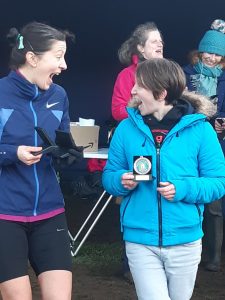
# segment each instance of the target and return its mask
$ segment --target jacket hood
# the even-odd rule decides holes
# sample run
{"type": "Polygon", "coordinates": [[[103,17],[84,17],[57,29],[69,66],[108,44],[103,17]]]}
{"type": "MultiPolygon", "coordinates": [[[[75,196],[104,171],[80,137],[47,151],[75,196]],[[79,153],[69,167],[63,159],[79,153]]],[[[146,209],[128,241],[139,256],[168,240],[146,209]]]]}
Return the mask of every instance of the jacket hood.
{"type": "MultiPolygon", "coordinates": [[[[213,117],[216,113],[216,107],[207,97],[197,93],[188,91],[185,90],[182,95],[180,99],[181,100],[183,100],[191,104],[195,111],[195,113],[198,113],[203,114],[209,118],[213,117]]],[[[140,100],[138,99],[132,98],[128,104],[128,107],[138,108],[139,102],[140,104],[140,100]]],[[[179,98],[177,101],[179,102],[179,98]]]]}
{"type": "Polygon", "coordinates": [[[181,99],[186,101],[190,103],[194,108],[196,113],[200,113],[205,115],[209,118],[213,117],[216,114],[217,110],[215,105],[210,101],[208,97],[202,95],[197,93],[188,91],[184,91],[181,97],[181,99]]]}

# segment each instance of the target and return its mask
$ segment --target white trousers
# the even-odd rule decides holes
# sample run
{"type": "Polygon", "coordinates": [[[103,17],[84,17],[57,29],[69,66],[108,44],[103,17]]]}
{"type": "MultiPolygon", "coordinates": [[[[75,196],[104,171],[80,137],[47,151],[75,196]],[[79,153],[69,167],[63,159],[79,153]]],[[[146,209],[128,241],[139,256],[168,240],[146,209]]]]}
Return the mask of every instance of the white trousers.
{"type": "Polygon", "coordinates": [[[127,242],[126,243],[126,252],[130,268],[133,278],[137,295],[139,300],[189,300],[192,295],[195,283],[198,268],[201,258],[202,245],[201,240],[185,244],[159,248],[161,247],[149,246],[127,242]]]}

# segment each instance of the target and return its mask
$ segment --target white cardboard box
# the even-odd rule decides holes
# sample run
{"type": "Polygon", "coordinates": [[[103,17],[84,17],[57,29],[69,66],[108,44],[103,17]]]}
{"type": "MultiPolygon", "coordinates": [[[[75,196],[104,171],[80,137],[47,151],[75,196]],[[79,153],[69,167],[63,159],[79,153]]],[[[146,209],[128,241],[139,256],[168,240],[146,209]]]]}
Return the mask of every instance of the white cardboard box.
{"type": "Polygon", "coordinates": [[[99,131],[100,127],[96,125],[92,126],[81,126],[75,122],[71,122],[70,125],[70,130],[76,145],[79,146],[85,146],[83,147],[90,145],[90,147],[84,149],[84,152],[90,152],[97,151],[98,149],[99,131]]]}

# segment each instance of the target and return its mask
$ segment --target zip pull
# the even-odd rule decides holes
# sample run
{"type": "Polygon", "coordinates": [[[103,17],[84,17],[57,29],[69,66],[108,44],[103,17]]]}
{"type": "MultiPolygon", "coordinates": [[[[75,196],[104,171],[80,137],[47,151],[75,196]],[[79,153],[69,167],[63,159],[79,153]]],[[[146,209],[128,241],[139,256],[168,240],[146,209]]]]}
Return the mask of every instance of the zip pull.
{"type": "MultiPolygon", "coordinates": [[[[160,149],[162,144],[163,138],[161,135],[157,135],[156,137],[155,135],[156,146],[157,150],[160,149]]],[[[158,151],[157,152],[158,154],[158,151]]]]}

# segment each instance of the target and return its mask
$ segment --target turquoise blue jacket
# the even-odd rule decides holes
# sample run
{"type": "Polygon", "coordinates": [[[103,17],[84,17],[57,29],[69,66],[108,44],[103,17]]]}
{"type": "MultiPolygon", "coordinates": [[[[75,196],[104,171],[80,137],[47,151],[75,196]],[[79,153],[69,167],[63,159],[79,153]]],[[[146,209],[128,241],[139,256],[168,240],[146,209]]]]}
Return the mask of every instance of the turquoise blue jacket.
{"type": "Polygon", "coordinates": [[[173,127],[164,140],[161,148],[157,148],[150,130],[143,120],[137,109],[133,108],[128,108],[129,117],[120,123],[116,130],[110,145],[108,160],[103,175],[103,185],[110,194],[124,197],[121,206],[121,229],[123,233],[124,240],[147,245],[166,246],[186,243],[194,241],[203,236],[202,225],[204,204],[220,198],[225,194],[225,166],[224,157],[216,135],[212,127],[206,120],[206,116],[200,113],[186,115],[173,127]],[[123,173],[133,170],[133,156],[152,155],[152,174],[154,178],[150,181],[140,182],[135,189],[131,191],[123,187],[121,183],[121,177],[123,173]],[[173,201],[168,201],[159,194],[156,189],[159,181],[170,182],[176,187],[176,193],[173,201]]]}

